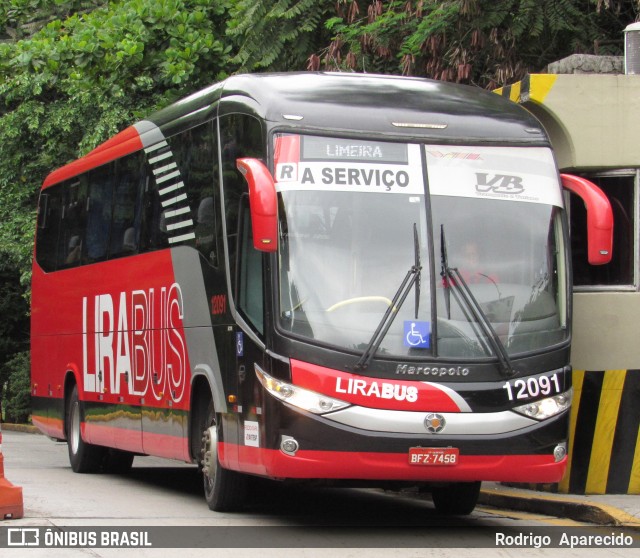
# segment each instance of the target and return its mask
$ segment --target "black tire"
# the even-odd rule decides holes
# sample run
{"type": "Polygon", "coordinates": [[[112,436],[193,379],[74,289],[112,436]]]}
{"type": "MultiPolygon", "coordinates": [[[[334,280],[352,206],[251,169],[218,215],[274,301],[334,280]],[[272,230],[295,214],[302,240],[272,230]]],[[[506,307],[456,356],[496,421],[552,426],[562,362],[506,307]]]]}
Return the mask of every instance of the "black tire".
{"type": "Polygon", "coordinates": [[[214,410],[213,403],[209,401],[204,415],[205,419],[201,429],[202,437],[200,465],[203,475],[203,482],[205,499],[209,508],[217,512],[228,512],[241,510],[244,506],[247,494],[247,477],[240,473],[223,468],[220,464],[218,457],[218,442],[221,438],[222,430],[219,419],[214,410]]]}
{"type": "Polygon", "coordinates": [[[135,455],[130,452],[114,449],[108,449],[103,464],[103,472],[114,474],[124,474],[130,471],[135,455]]]}
{"type": "Polygon", "coordinates": [[[470,483],[454,483],[444,487],[440,487],[432,489],[432,499],[437,511],[444,515],[468,515],[472,513],[478,501],[481,486],[481,482],[472,482],[470,483]]]}
{"type": "Polygon", "coordinates": [[[68,401],[66,410],[65,425],[68,447],[69,460],[73,471],[77,473],[95,473],[100,471],[106,454],[106,448],[86,443],[82,438],[80,425],[82,420],[80,404],[79,402],[77,386],[74,386],[68,401]]]}

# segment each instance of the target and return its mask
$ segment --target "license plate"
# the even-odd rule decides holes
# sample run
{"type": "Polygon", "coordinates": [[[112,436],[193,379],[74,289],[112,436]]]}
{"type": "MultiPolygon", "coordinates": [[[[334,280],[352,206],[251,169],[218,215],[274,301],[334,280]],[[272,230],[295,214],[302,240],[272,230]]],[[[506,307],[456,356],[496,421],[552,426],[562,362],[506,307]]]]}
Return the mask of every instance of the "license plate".
{"type": "Polygon", "coordinates": [[[459,458],[459,449],[455,448],[429,448],[415,447],[409,449],[408,461],[410,465],[429,466],[454,466],[458,464],[459,458]]]}

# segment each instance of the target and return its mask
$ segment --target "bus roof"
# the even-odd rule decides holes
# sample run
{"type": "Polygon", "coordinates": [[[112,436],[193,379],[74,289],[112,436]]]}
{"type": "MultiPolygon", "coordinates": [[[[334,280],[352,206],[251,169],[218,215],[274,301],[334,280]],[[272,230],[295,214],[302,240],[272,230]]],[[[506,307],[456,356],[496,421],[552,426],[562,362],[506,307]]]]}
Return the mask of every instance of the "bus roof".
{"type": "Polygon", "coordinates": [[[218,101],[232,105],[226,112],[238,110],[243,106],[274,125],[283,125],[328,132],[357,133],[406,136],[448,143],[503,143],[548,144],[548,140],[540,124],[528,111],[489,92],[479,88],[420,78],[348,73],[321,73],[300,72],[292,73],[238,75],[188,97],[152,115],[149,120],[163,128],[206,108],[218,101]]]}
{"type": "Polygon", "coordinates": [[[237,112],[253,114],[265,120],[269,128],[279,127],[310,132],[349,136],[363,135],[406,141],[412,140],[437,144],[484,144],[550,146],[549,141],[540,123],[526,110],[512,102],[479,88],[419,78],[348,73],[297,72],[293,73],[236,75],[195,93],[157,112],[106,141],[84,157],[51,173],[46,179],[43,188],[54,184],[144,147],[153,142],[190,128],[215,116],[237,112]]]}

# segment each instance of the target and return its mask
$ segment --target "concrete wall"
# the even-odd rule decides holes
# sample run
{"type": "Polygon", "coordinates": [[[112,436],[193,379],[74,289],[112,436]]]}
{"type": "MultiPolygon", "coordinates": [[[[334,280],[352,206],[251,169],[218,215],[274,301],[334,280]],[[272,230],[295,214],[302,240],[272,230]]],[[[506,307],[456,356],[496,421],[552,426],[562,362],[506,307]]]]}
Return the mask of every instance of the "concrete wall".
{"type": "Polygon", "coordinates": [[[582,370],[609,370],[640,369],[640,294],[635,292],[586,292],[574,294],[572,363],[574,368],[582,370]]]}
{"type": "MultiPolygon", "coordinates": [[[[574,395],[570,421],[569,466],[563,481],[550,489],[563,492],[595,494],[616,493],[640,494],[640,293],[636,284],[626,292],[606,287],[574,294],[572,363],[574,395]]],[[[578,174],[599,171],[635,169],[640,168],[640,75],[610,75],[573,73],[568,75],[539,74],[527,76],[523,81],[495,92],[522,104],[540,120],[549,134],[561,172],[578,174]]],[[[637,250],[638,239],[636,232],[632,250],[637,250]]]]}

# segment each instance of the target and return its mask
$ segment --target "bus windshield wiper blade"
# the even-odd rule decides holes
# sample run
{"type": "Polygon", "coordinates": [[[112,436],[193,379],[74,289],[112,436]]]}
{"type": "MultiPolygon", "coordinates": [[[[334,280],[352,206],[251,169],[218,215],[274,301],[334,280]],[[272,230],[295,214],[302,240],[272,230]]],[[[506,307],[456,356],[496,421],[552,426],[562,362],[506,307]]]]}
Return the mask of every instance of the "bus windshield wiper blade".
{"type": "MultiPolygon", "coordinates": [[[[458,269],[449,267],[448,262],[444,229],[444,225],[441,225],[441,257],[442,267],[441,274],[445,282],[444,287],[447,291],[445,294],[445,302],[447,309],[448,319],[451,319],[450,310],[450,295],[451,289],[460,296],[471,313],[476,322],[484,332],[495,355],[498,359],[502,373],[506,377],[512,377],[516,373],[506,349],[479,302],[460,273],[458,269]]],[[[459,305],[462,301],[458,300],[459,305]]]]}
{"type": "Polygon", "coordinates": [[[415,282],[415,319],[418,319],[420,301],[421,287],[421,277],[420,270],[422,269],[420,255],[420,249],[418,232],[416,223],[413,224],[414,240],[414,260],[415,264],[414,267],[417,271],[417,276],[415,282]]]}
{"type": "Polygon", "coordinates": [[[451,320],[451,305],[450,296],[451,292],[450,287],[451,287],[450,282],[448,260],[444,228],[444,224],[441,224],[441,275],[443,279],[445,306],[447,313],[447,319],[451,320]]]}
{"type": "Polygon", "coordinates": [[[414,249],[415,261],[408,271],[405,277],[400,285],[367,346],[360,358],[354,367],[355,372],[366,369],[379,347],[390,328],[400,308],[404,302],[414,284],[416,285],[416,301],[415,314],[417,319],[419,303],[420,277],[421,267],[419,254],[420,250],[418,235],[417,230],[417,226],[414,222],[414,249]]]}

